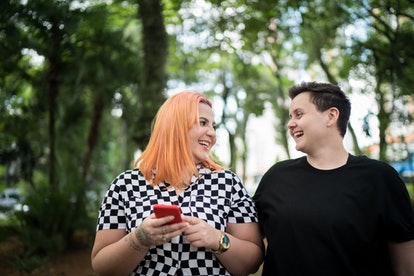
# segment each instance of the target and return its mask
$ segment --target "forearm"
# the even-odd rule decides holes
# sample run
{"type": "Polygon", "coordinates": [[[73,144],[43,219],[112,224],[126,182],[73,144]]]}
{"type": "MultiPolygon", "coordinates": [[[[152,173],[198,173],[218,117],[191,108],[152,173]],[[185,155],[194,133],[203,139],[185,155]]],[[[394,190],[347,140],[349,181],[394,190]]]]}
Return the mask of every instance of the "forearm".
{"type": "Polygon", "coordinates": [[[231,242],[231,247],[224,253],[216,256],[220,261],[232,275],[246,275],[254,273],[257,271],[263,261],[264,255],[264,249],[263,244],[257,244],[253,242],[242,240],[228,234],[231,242]]]}
{"type": "Polygon", "coordinates": [[[135,236],[135,232],[131,232],[123,237],[119,241],[106,246],[97,252],[92,258],[92,266],[94,271],[99,275],[129,275],[139,264],[148,252],[148,248],[140,244],[135,236]]]}
{"type": "Polygon", "coordinates": [[[395,275],[400,276],[410,276],[414,275],[414,240],[409,241],[400,243],[389,242],[389,246],[391,259],[395,275]]]}

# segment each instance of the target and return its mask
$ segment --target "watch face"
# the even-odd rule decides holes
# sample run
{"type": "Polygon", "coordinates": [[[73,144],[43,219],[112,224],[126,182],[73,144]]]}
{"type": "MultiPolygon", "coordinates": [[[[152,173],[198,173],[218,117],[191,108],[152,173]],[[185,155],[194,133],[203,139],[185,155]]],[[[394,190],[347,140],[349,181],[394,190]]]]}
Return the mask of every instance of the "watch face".
{"type": "Polygon", "coordinates": [[[224,249],[228,249],[230,245],[230,241],[227,235],[224,235],[222,239],[222,245],[224,249]]]}

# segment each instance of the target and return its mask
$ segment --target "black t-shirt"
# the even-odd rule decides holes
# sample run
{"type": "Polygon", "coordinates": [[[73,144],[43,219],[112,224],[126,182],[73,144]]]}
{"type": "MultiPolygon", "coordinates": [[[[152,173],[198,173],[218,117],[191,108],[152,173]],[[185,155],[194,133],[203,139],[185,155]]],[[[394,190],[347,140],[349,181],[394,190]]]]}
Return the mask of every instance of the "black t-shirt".
{"type": "Polygon", "coordinates": [[[318,170],[309,165],[305,157],[279,162],[269,169],[263,177],[254,196],[262,229],[267,239],[268,246],[262,275],[319,275],[376,275],[392,275],[387,248],[387,241],[403,242],[414,239],[414,212],[405,185],[395,170],[385,163],[370,159],[364,156],[358,157],[350,155],[346,165],[332,170],[318,170]]]}

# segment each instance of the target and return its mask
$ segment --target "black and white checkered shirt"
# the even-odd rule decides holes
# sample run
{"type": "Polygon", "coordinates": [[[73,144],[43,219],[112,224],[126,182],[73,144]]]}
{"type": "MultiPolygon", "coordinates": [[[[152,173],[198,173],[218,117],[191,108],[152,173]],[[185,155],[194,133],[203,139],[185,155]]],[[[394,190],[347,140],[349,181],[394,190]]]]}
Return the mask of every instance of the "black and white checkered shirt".
{"type": "MultiPolygon", "coordinates": [[[[99,211],[97,230],[110,229],[124,229],[129,233],[141,223],[143,219],[152,213],[152,204],[172,204],[179,205],[183,214],[189,216],[194,216],[204,220],[213,227],[225,231],[227,223],[240,223],[257,222],[257,214],[254,204],[237,175],[228,170],[218,171],[212,171],[206,168],[199,168],[199,177],[193,176],[192,183],[184,192],[177,196],[173,188],[168,188],[169,184],[161,183],[154,187],[150,186],[138,169],[131,170],[121,173],[112,183],[105,196],[99,211]]],[[[146,256],[130,275],[230,275],[212,253],[207,251],[203,248],[195,248],[182,236],[177,236],[168,242],[150,249],[146,256]]]]}

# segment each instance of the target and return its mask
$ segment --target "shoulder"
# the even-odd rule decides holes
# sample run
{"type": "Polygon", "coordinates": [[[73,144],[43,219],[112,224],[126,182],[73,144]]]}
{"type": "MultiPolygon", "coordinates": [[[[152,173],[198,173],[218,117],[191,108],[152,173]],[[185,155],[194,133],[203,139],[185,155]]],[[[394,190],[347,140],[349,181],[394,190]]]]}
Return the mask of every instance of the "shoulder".
{"type": "Polygon", "coordinates": [[[227,188],[224,189],[231,189],[237,186],[243,186],[242,182],[240,178],[236,173],[229,169],[213,170],[204,168],[199,170],[199,172],[200,176],[204,179],[205,183],[207,183],[215,185],[225,185],[227,188]]]}
{"type": "Polygon", "coordinates": [[[370,179],[373,184],[374,182],[377,186],[386,188],[388,192],[390,190],[397,191],[406,190],[405,184],[403,180],[399,174],[392,166],[385,162],[373,159],[366,156],[350,156],[347,166],[346,171],[350,171],[361,179],[370,179]]]}
{"type": "Polygon", "coordinates": [[[230,177],[231,178],[239,178],[239,177],[236,173],[229,169],[224,169],[218,172],[218,173],[228,178],[230,177]]]}
{"type": "Polygon", "coordinates": [[[133,185],[146,184],[146,181],[139,169],[130,169],[132,170],[127,170],[121,173],[113,180],[111,184],[112,188],[117,187],[123,189],[125,189],[126,186],[133,185]]]}
{"type": "Polygon", "coordinates": [[[118,174],[114,180],[114,182],[119,181],[131,179],[136,179],[143,178],[143,176],[139,169],[130,169],[132,170],[127,170],[118,174]]]}
{"type": "Polygon", "coordinates": [[[351,166],[355,166],[364,167],[365,169],[369,169],[378,170],[378,172],[393,172],[397,173],[395,169],[392,166],[385,162],[378,160],[370,158],[364,155],[359,156],[355,156],[350,154],[348,164],[351,166]]]}

